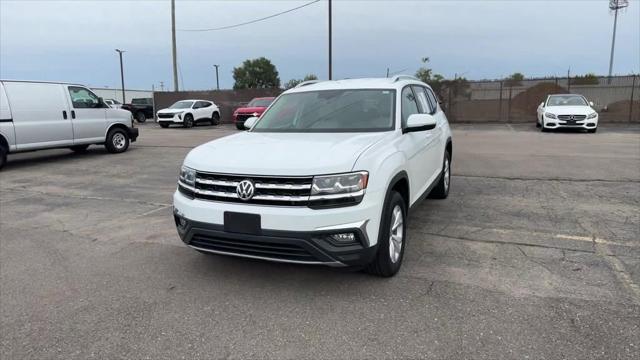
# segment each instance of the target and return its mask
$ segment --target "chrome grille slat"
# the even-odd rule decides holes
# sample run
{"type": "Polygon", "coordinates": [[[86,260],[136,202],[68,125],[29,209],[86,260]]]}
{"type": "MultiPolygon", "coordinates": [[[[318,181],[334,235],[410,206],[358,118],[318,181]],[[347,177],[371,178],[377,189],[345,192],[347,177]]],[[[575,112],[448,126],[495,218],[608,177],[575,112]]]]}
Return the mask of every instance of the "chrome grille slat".
{"type": "Polygon", "coordinates": [[[557,116],[559,120],[564,120],[562,121],[570,120],[581,121],[585,119],[586,119],[586,115],[559,115],[557,116]]]}
{"type": "Polygon", "coordinates": [[[284,206],[307,206],[310,196],[313,177],[298,177],[253,175],[220,174],[216,173],[196,172],[195,187],[189,187],[182,183],[185,188],[192,191],[196,199],[215,201],[224,201],[251,204],[277,205],[284,206]],[[254,196],[249,200],[244,200],[239,197],[236,192],[236,188],[242,180],[249,180],[253,182],[254,186],[254,196]]]}

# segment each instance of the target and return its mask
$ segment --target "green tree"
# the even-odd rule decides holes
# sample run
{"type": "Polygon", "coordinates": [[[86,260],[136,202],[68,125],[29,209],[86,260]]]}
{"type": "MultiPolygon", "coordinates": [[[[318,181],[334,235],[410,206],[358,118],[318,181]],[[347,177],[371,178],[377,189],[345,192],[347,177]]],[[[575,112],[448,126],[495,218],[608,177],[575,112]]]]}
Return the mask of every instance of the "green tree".
{"type": "Polygon", "coordinates": [[[516,72],[506,78],[506,86],[511,87],[517,86],[521,86],[524,79],[524,75],[522,73],[516,72]]]}
{"type": "Polygon", "coordinates": [[[576,76],[572,79],[571,83],[577,85],[595,85],[599,84],[599,80],[597,76],[593,73],[588,73],[582,76],[576,76]]]}
{"type": "Polygon", "coordinates": [[[248,59],[243,62],[241,66],[234,68],[233,75],[235,81],[233,89],[260,88],[276,88],[280,87],[280,81],[278,72],[275,66],[271,62],[270,60],[264,57],[262,57],[255,59],[248,59]]]}
{"type": "Polygon", "coordinates": [[[287,82],[284,87],[285,89],[289,89],[293,88],[301,83],[305,81],[314,80],[318,80],[318,77],[314,74],[308,74],[302,79],[292,79],[287,82]]]}

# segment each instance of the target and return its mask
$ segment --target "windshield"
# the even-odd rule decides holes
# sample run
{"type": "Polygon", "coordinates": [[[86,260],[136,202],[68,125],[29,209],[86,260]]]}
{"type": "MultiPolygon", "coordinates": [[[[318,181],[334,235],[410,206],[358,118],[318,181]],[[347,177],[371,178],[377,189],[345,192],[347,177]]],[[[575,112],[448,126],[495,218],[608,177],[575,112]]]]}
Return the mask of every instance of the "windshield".
{"type": "Polygon", "coordinates": [[[274,100],[272,99],[253,99],[248,103],[247,107],[268,107],[271,103],[274,100]]]}
{"type": "Polygon", "coordinates": [[[179,101],[168,107],[171,109],[182,109],[191,108],[191,106],[193,103],[193,101],[179,101]]]}
{"type": "Polygon", "coordinates": [[[138,98],[136,99],[132,99],[132,104],[145,105],[149,104],[151,103],[150,99],[142,98],[138,98]]]}
{"type": "Polygon", "coordinates": [[[558,95],[556,96],[551,96],[548,101],[547,106],[586,106],[587,104],[586,100],[582,96],[576,95],[558,95]]]}
{"type": "Polygon", "coordinates": [[[253,131],[262,132],[365,132],[394,130],[394,108],[395,90],[380,89],[370,90],[358,89],[356,90],[330,90],[295,93],[282,95],[269,109],[255,126],[253,131]]]}

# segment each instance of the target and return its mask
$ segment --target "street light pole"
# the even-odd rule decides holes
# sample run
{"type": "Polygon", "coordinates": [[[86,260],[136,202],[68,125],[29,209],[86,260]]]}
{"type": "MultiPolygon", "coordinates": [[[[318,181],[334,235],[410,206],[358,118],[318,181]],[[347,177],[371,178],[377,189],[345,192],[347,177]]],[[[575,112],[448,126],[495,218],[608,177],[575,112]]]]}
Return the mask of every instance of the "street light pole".
{"type": "Polygon", "coordinates": [[[215,67],[216,79],[216,86],[217,90],[220,90],[219,83],[218,71],[219,65],[212,65],[215,67]]]}
{"type": "Polygon", "coordinates": [[[332,1],[328,0],[328,30],[329,28],[328,37],[328,58],[329,56],[328,63],[328,79],[332,81],[332,1]]]}
{"type": "Polygon", "coordinates": [[[171,0],[171,17],[172,39],[172,53],[173,67],[173,71],[174,91],[179,91],[178,79],[177,60],[176,38],[175,17],[175,0],[171,0]]]}
{"type": "Polygon", "coordinates": [[[123,66],[123,60],[122,55],[125,51],[124,50],[116,49],[114,50],[119,53],[120,67],[121,76],[122,96],[122,103],[124,104],[126,103],[125,96],[125,87],[124,83],[123,66]]]}

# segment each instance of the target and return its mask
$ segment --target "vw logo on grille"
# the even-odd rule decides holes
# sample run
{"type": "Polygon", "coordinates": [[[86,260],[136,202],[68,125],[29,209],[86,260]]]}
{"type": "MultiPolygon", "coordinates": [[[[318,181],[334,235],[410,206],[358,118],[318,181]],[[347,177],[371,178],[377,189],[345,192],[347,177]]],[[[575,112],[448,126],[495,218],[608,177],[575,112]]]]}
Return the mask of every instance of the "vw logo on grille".
{"type": "Polygon", "coordinates": [[[236,188],[236,192],[239,198],[242,200],[248,201],[249,200],[253,197],[254,193],[254,185],[252,181],[250,180],[245,180],[247,179],[243,180],[239,183],[238,184],[236,188]]]}

